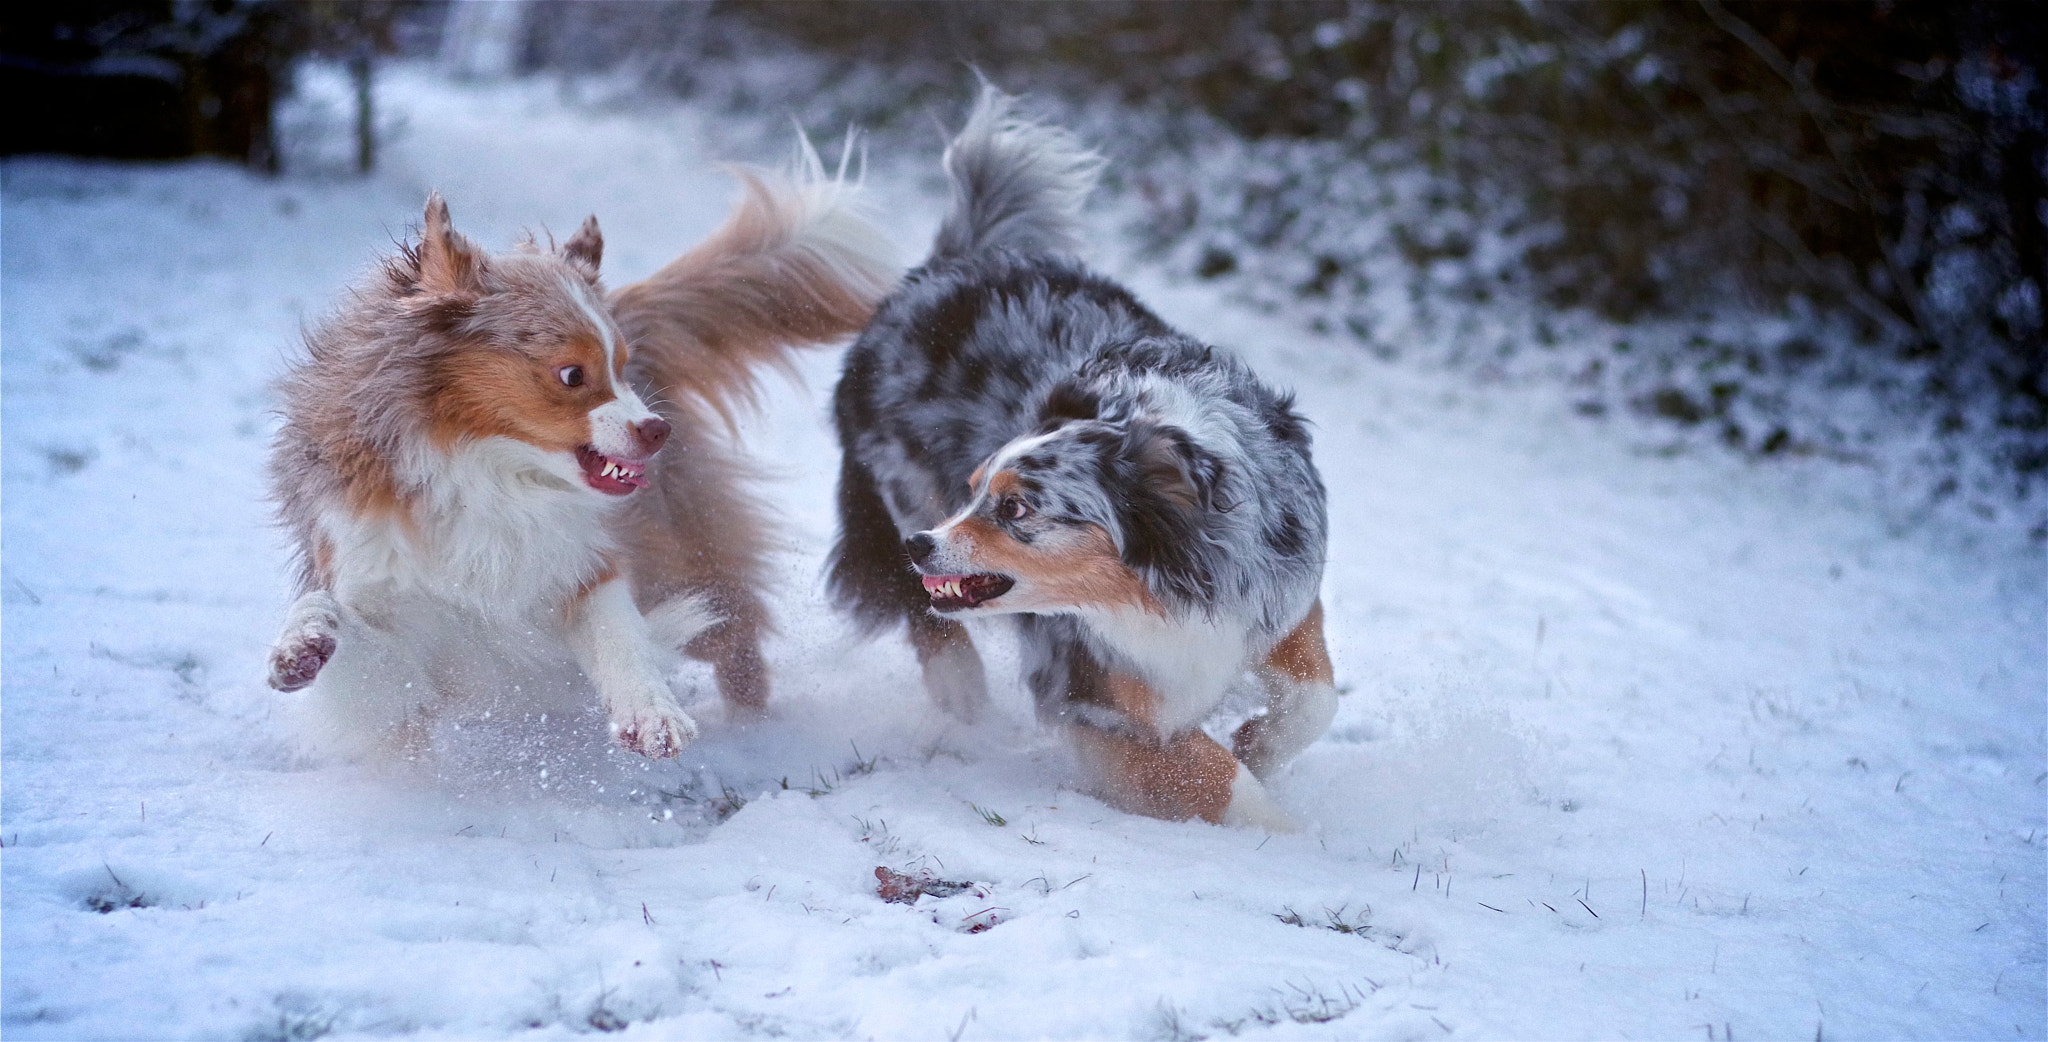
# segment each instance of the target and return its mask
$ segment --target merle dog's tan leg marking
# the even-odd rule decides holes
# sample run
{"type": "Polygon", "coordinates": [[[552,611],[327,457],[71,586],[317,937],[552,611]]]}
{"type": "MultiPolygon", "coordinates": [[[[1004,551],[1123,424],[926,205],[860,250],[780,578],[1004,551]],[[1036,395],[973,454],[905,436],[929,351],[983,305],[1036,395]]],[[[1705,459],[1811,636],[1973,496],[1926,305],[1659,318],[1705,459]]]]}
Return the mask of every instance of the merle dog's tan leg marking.
{"type": "Polygon", "coordinates": [[[1268,694],[1268,712],[1243,724],[1233,736],[1233,751],[1259,778],[1266,778],[1322,735],[1337,711],[1333,669],[1323,635],[1323,608],[1318,600],[1301,623],[1275,646],[1255,673],[1268,694]]]}
{"type": "Polygon", "coordinates": [[[1108,802],[1130,812],[1176,821],[1197,817],[1213,823],[1221,823],[1231,800],[1231,783],[1239,766],[1232,756],[1212,739],[1198,731],[1185,732],[1163,745],[1087,726],[1072,728],[1079,752],[1108,802]]]}
{"type": "MultiPolygon", "coordinates": [[[[1293,831],[1295,823],[1274,803],[1251,773],[1217,742],[1193,727],[1162,740],[1084,725],[1069,728],[1079,754],[1103,798],[1129,812],[1175,821],[1199,818],[1212,823],[1247,826],[1282,832],[1293,831]]],[[[1141,679],[1114,672],[1107,678],[1111,700],[1136,723],[1147,724],[1158,706],[1158,697],[1141,679]]]]}
{"type": "Polygon", "coordinates": [[[965,626],[955,621],[926,613],[909,618],[909,636],[921,664],[924,682],[932,698],[944,711],[971,724],[979,718],[988,705],[985,671],[982,661],[965,626]]]}

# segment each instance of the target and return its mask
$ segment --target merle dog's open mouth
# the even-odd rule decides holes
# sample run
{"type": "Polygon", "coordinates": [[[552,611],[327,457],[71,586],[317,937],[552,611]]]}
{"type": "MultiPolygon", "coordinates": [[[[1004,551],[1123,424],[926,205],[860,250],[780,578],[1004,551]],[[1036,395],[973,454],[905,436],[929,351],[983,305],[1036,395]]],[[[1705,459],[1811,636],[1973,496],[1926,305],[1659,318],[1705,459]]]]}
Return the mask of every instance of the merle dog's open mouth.
{"type": "Polygon", "coordinates": [[[1005,594],[1016,584],[1009,576],[990,573],[975,574],[923,575],[921,580],[934,608],[939,611],[957,611],[978,607],[1005,594]]]}
{"type": "Polygon", "coordinates": [[[576,456],[588,484],[596,490],[611,495],[626,495],[648,484],[645,475],[646,460],[626,460],[604,455],[586,444],[576,449],[576,456]]]}

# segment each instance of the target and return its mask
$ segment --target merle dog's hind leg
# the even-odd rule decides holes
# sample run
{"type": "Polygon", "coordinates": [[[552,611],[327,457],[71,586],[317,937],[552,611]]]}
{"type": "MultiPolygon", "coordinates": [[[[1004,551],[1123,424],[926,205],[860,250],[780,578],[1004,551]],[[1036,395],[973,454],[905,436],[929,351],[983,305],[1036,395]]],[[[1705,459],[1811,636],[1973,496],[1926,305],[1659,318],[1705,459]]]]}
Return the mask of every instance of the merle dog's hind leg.
{"type": "Polygon", "coordinates": [[[1259,779],[1267,778],[1324,734],[1335,715],[1339,699],[1333,683],[1333,670],[1324,640],[1322,607],[1319,600],[1297,627],[1276,645],[1255,673],[1267,693],[1267,712],[1244,723],[1233,736],[1233,752],[1259,779]]]}
{"type": "Polygon", "coordinates": [[[277,690],[287,692],[300,690],[311,684],[335,653],[341,620],[339,606],[326,590],[315,589],[303,594],[289,609],[284,626],[269,655],[269,685],[277,690]]]}

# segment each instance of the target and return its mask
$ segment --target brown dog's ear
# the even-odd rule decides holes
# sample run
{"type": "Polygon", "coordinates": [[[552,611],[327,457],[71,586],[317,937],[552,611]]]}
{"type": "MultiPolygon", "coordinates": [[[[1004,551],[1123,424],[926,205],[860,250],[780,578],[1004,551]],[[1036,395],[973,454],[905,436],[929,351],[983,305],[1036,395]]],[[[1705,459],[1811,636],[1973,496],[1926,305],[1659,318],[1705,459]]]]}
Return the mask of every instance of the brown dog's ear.
{"type": "Polygon", "coordinates": [[[588,277],[595,280],[598,276],[603,250],[603,240],[596,217],[591,214],[582,224],[577,231],[561,248],[562,257],[571,263],[583,269],[588,277]]]}
{"type": "Polygon", "coordinates": [[[485,257],[474,244],[453,230],[446,202],[438,192],[432,192],[427,201],[419,251],[419,286],[428,293],[449,294],[475,292],[485,257]]]}

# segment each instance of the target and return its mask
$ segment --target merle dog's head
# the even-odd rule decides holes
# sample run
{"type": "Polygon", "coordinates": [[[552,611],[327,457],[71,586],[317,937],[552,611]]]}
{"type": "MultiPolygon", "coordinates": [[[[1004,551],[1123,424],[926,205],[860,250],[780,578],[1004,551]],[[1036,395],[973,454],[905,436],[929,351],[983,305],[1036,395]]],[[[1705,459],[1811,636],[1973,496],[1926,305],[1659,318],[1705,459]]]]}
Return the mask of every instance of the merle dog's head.
{"type": "Polygon", "coordinates": [[[1002,447],[974,471],[969,504],[938,527],[912,535],[905,545],[935,609],[949,614],[1060,613],[1128,609],[1164,614],[1167,608],[1205,602],[1213,593],[1212,547],[1202,536],[1210,517],[1229,510],[1226,463],[1183,429],[1146,416],[1113,414],[1088,395],[1063,387],[1045,403],[1037,430],[1002,447]]]}

